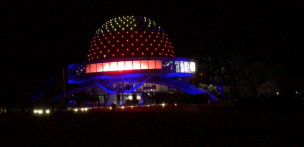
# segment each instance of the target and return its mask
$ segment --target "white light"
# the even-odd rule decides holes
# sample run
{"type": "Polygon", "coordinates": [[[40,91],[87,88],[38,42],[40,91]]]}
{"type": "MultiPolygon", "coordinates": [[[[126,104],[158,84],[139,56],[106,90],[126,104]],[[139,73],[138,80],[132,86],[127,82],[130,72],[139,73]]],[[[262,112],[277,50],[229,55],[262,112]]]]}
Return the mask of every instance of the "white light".
{"type": "Polygon", "coordinates": [[[44,112],[42,110],[38,110],[38,113],[41,114],[44,112]]]}
{"type": "Polygon", "coordinates": [[[123,109],[124,107],[125,106],[120,107],[123,109]]]}
{"type": "Polygon", "coordinates": [[[79,110],[77,108],[73,110],[76,112],[79,110]]]}
{"type": "Polygon", "coordinates": [[[48,110],[46,110],[46,113],[49,114],[51,112],[48,110]]]}
{"type": "Polygon", "coordinates": [[[164,102],[162,105],[163,106],[165,106],[164,102]]]}
{"type": "Polygon", "coordinates": [[[177,106],[176,102],[175,105],[176,106],[177,106]]]}
{"type": "Polygon", "coordinates": [[[85,111],[87,111],[87,108],[85,108],[85,111]]]}
{"type": "Polygon", "coordinates": [[[133,108],[133,106],[130,107],[133,108]]]}
{"type": "Polygon", "coordinates": [[[297,94],[299,92],[296,91],[295,93],[297,94]]]}
{"type": "Polygon", "coordinates": [[[279,95],[279,92],[275,93],[278,95],[279,95]]]}
{"type": "Polygon", "coordinates": [[[190,62],[190,71],[194,73],[195,71],[195,63],[194,62],[190,62]]]}
{"type": "Polygon", "coordinates": [[[34,113],[37,113],[39,111],[35,110],[34,109],[34,113]]]}
{"type": "Polygon", "coordinates": [[[112,108],[113,107],[108,108],[111,110],[112,108]]]}
{"type": "Polygon", "coordinates": [[[147,105],[148,107],[150,106],[148,105],[147,105]]]}

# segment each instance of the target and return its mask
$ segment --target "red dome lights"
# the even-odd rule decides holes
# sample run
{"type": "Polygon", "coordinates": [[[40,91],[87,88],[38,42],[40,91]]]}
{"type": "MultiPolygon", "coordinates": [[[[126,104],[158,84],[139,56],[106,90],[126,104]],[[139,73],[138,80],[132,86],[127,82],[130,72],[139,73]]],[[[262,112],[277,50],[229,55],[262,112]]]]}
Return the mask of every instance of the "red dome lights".
{"type": "Polygon", "coordinates": [[[150,57],[154,56],[159,57],[164,57],[169,56],[174,57],[175,53],[171,42],[167,35],[162,28],[153,21],[145,17],[137,16],[127,16],[125,17],[117,17],[108,21],[104,24],[98,30],[92,40],[91,45],[89,48],[89,53],[95,49],[100,50],[100,52],[93,53],[88,55],[89,60],[98,60],[100,56],[106,58],[119,58],[119,55],[115,56],[110,50],[115,50],[123,57],[150,57]],[[154,50],[157,51],[162,51],[164,54],[150,52],[154,50]]]}

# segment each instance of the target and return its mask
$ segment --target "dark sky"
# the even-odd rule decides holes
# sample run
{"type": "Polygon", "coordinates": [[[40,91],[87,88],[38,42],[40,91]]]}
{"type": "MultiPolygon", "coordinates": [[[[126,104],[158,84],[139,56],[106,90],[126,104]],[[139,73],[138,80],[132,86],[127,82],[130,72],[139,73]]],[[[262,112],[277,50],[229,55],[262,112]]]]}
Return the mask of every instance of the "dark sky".
{"type": "Polygon", "coordinates": [[[18,86],[25,87],[44,75],[50,73],[50,68],[58,72],[71,63],[85,61],[90,41],[98,28],[108,20],[114,17],[128,15],[141,15],[150,18],[162,26],[167,33],[176,49],[177,56],[183,56],[190,57],[215,51],[219,51],[225,49],[235,53],[239,53],[247,56],[251,59],[269,61],[283,65],[284,69],[293,74],[299,76],[303,75],[303,57],[302,53],[303,49],[303,17],[300,12],[302,3],[293,1],[281,2],[283,1],[275,1],[264,3],[255,2],[251,3],[241,1],[237,2],[225,1],[219,2],[210,1],[196,2],[185,1],[177,2],[145,1],[136,3],[119,1],[81,1],[77,2],[63,1],[58,3],[41,1],[20,1],[0,2],[1,36],[1,82],[5,85],[13,85],[11,88],[18,86]]]}

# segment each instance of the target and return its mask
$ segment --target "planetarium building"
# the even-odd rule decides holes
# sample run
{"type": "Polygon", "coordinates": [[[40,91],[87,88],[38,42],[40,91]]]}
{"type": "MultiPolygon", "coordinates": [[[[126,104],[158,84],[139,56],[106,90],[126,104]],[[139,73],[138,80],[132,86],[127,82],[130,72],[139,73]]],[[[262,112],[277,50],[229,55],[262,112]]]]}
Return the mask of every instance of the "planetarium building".
{"type": "MultiPolygon", "coordinates": [[[[210,101],[217,101],[218,99],[204,90],[196,87],[189,83],[189,78],[193,77],[196,69],[196,63],[191,59],[175,57],[175,51],[173,46],[165,31],[155,22],[146,17],[138,16],[126,16],[114,18],[108,21],[99,28],[92,39],[87,55],[87,61],[82,63],[76,63],[68,66],[68,83],[73,84],[79,84],[79,87],[66,92],[65,97],[71,96],[79,92],[83,91],[92,96],[98,96],[100,103],[122,105],[127,105],[129,100],[141,105],[146,104],[150,103],[148,96],[160,92],[165,92],[169,93],[181,91],[194,95],[199,93],[208,94],[210,101]]],[[[57,96],[62,98],[64,94],[57,96]]]]}

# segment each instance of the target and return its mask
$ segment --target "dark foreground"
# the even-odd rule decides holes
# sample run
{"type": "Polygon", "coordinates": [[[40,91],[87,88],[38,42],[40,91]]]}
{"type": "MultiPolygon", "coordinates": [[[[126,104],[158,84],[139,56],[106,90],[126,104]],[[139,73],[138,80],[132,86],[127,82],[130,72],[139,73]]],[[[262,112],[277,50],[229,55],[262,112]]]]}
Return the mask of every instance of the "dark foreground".
{"type": "Polygon", "coordinates": [[[278,145],[299,146],[304,144],[304,126],[303,111],[287,111],[283,110],[263,111],[250,111],[236,110],[232,108],[220,108],[214,109],[203,106],[195,106],[191,105],[177,106],[172,105],[163,107],[128,108],[113,111],[97,109],[91,110],[87,112],[77,113],[70,112],[56,113],[46,116],[37,116],[30,113],[22,113],[0,114],[0,120],[1,146],[29,146],[33,145],[38,146],[137,146],[243,146],[263,146],[278,145]]]}

